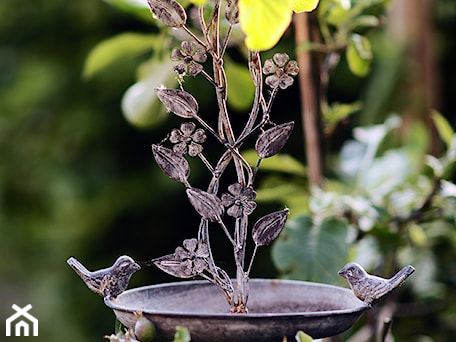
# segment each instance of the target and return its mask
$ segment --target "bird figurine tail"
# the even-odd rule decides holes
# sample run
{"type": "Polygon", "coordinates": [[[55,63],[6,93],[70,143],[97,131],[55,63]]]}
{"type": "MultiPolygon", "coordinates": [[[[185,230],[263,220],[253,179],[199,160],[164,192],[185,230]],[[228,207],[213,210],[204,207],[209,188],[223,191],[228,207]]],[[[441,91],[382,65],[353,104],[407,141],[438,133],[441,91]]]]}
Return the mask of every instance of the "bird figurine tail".
{"type": "Polygon", "coordinates": [[[83,280],[87,280],[88,274],[90,274],[90,271],[75,258],[74,257],[70,257],[67,261],[67,264],[74,269],[74,270],[83,280]]]}
{"type": "Polygon", "coordinates": [[[390,281],[394,288],[395,288],[401,285],[415,270],[415,268],[413,266],[409,265],[407,265],[395,274],[390,280],[390,281]]]}

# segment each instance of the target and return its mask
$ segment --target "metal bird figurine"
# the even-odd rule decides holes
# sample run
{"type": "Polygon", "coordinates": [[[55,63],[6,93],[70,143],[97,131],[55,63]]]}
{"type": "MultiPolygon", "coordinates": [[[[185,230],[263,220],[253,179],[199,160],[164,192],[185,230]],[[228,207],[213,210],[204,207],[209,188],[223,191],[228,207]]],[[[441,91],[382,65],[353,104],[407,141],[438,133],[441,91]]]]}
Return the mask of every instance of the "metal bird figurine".
{"type": "Polygon", "coordinates": [[[91,272],[76,259],[74,257],[70,257],[67,262],[83,280],[92,291],[101,295],[104,297],[108,297],[115,298],[127,288],[130,279],[133,273],[137,271],[141,268],[130,256],[120,256],[111,267],[91,272]]]}
{"type": "Polygon", "coordinates": [[[359,264],[351,262],[344,266],[338,273],[341,276],[346,279],[355,295],[366,304],[370,306],[376,301],[380,300],[386,296],[399,286],[415,271],[414,267],[410,265],[406,266],[398,272],[390,279],[386,279],[368,274],[359,264]]]}

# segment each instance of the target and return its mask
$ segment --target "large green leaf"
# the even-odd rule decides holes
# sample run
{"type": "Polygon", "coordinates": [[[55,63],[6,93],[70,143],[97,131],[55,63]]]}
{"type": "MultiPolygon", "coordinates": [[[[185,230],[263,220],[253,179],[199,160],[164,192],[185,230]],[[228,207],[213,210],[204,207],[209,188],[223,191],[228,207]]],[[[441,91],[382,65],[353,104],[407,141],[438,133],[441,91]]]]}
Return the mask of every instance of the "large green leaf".
{"type": "Polygon", "coordinates": [[[253,50],[267,50],[273,47],[279,40],[290,24],[292,16],[292,0],[239,0],[239,19],[242,29],[246,35],[246,43],[247,47],[253,50]]]}
{"type": "Polygon", "coordinates": [[[128,33],[123,33],[103,41],[96,46],[90,53],[85,62],[83,73],[84,78],[88,78],[112,65],[116,62],[120,61],[125,58],[129,58],[137,56],[153,48],[156,43],[156,36],[151,34],[135,33],[130,32],[128,33]]]}
{"type": "Polygon", "coordinates": [[[349,246],[347,242],[348,226],[343,222],[334,218],[325,219],[321,224],[314,223],[311,217],[307,215],[302,215],[288,222],[284,230],[274,244],[272,250],[272,254],[273,262],[280,271],[289,278],[300,279],[329,283],[333,283],[338,277],[337,273],[346,261],[348,256],[349,246]]]}

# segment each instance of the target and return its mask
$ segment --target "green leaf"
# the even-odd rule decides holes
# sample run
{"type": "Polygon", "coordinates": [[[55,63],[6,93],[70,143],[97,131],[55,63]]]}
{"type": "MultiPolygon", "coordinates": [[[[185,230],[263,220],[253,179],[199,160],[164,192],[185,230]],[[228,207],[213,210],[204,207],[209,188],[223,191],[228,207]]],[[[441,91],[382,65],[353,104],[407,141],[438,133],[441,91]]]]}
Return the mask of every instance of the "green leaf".
{"type": "MultiPolygon", "coordinates": [[[[260,171],[269,171],[285,173],[302,177],[307,177],[307,170],[306,166],[296,159],[290,155],[280,153],[273,156],[262,161],[260,167],[260,171]]],[[[244,158],[252,165],[257,164],[258,156],[255,150],[249,150],[243,153],[244,158]]]]}
{"type": "Polygon", "coordinates": [[[414,159],[409,150],[405,148],[388,150],[380,157],[375,158],[369,167],[363,170],[364,172],[359,175],[358,180],[358,185],[369,197],[379,200],[381,199],[386,200],[386,196],[391,194],[392,198],[389,198],[388,204],[391,206],[391,211],[396,212],[403,210],[407,211],[415,206],[417,207],[422,199],[416,192],[425,192],[430,189],[420,189],[420,183],[415,184],[413,188],[408,189],[401,195],[401,188],[403,188],[408,180],[418,177],[420,162],[414,159]]]}
{"type": "Polygon", "coordinates": [[[228,103],[233,109],[241,111],[247,110],[251,105],[253,101],[254,97],[255,88],[249,71],[247,67],[241,65],[233,62],[228,59],[225,61],[226,69],[226,74],[228,85],[228,103]]]}
{"type": "Polygon", "coordinates": [[[176,333],[175,333],[173,342],[189,342],[191,341],[191,337],[189,332],[187,328],[180,326],[176,326],[176,333]]]}
{"type": "Polygon", "coordinates": [[[357,16],[350,21],[349,24],[350,29],[353,30],[357,28],[362,28],[377,27],[380,25],[380,21],[376,16],[370,15],[359,15],[361,16],[357,16]]]}
{"type": "Polygon", "coordinates": [[[396,116],[390,116],[383,124],[354,128],[353,134],[356,141],[350,140],[345,143],[340,151],[340,159],[339,166],[342,173],[349,178],[354,179],[359,178],[358,181],[361,181],[361,177],[365,177],[369,175],[368,171],[378,153],[379,146],[385,138],[391,131],[400,127],[402,122],[400,118],[396,116]]]}
{"type": "Polygon", "coordinates": [[[432,116],[433,121],[436,128],[438,132],[440,137],[447,146],[447,147],[451,145],[452,138],[454,134],[454,132],[451,126],[447,120],[446,121],[445,117],[438,112],[437,111],[433,111],[432,116]]]}
{"type": "Polygon", "coordinates": [[[121,106],[124,115],[129,123],[138,128],[149,128],[161,123],[164,119],[168,117],[166,109],[158,98],[154,89],[162,85],[173,89],[177,83],[173,69],[173,62],[167,59],[163,61],[153,60],[143,64],[140,68],[139,73],[145,77],[128,88],[124,94],[122,99],[121,106]]]}
{"type": "Polygon", "coordinates": [[[131,58],[150,50],[155,46],[155,35],[138,33],[123,33],[103,41],[96,46],[90,53],[85,62],[83,73],[83,77],[90,78],[97,73],[102,71],[117,62],[125,58],[131,58]]]}
{"type": "Polygon", "coordinates": [[[307,189],[307,184],[303,184],[299,182],[282,180],[280,183],[274,182],[271,184],[267,184],[256,190],[257,196],[256,200],[259,202],[268,203],[281,203],[290,209],[290,216],[309,211],[308,210],[309,193],[305,190],[307,189]]]}
{"type": "Polygon", "coordinates": [[[273,244],[272,253],[272,258],[274,263],[279,270],[287,276],[296,279],[302,279],[321,282],[331,283],[335,282],[338,277],[337,273],[340,268],[348,257],[349,246],[346,240],[348,232],[348,226],[343,222],[334,218],[325,219],[320,225],[313,222],[311,217],[307,215],[301,215],[290,221],[282,232],[277,241],[273,244]]]}
{"type": "Polygon", "coordinates": [[[291,22],[292,14],[292,0],[239,0],[239,19],[242,29],[246,35],[245,44],[252,50],[267,50],[273,47],[279,40],[291,22]]]}
{"type": "Polygon", "coordinates": [[[298,331],[295,336],[296,341],[299,342],[311,342],[313,341],[312,337],[302,331],[298,331]]]}
{"type": "Polygon", "coordinates": [[[347,45],[346,54],[348,65],[352,73],[360,77],[366,76],[369,72],[372,59],[372,55],[371,46],[369,40],[364,36],[357,34],[353,34],[350,38],[347,45]]]}
{"type": "Polygon", "coordinates": [[[362,103],[359,101],[351,103],[342,103],[336,102],[332,103],[330,107],[323,113],[323,117],[328,125],[334,125],[338,123],[342,120],[346,118],[350,115],[357,111],[359,111],[362,107],[362,103]]]}
{"type": "Polygon", "coordinates": [[[335,3],[328,7],[328,11],[327,15],[326,20],[328,24],[336,26],[336,27],[341,25],[347,21],[350,17],[351,13],[350,14],[350,9],[348,8],[343,7],[340,2],[335,2],[335,3]]]}
{"type": "Polygon", "coordinates": [[[103,0],[107,3],[115,8],[119,9],[119,10],[132,15],[146,22],[151,23],[155,20],[151,17],[149,8],[146,1],[142,0],[103,0]]]}

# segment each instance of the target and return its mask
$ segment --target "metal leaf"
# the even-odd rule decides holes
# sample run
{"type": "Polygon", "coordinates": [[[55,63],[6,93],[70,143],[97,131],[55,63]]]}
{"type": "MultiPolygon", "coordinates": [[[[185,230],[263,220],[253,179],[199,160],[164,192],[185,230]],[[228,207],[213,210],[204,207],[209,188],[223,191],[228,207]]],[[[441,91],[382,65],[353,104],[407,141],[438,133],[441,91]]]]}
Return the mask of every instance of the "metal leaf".
{"type": "Polygon", "coordinates": [[[260,158],[267,158],[272,156],[278,153],[283,147],[289,138],[291,134],[294,124],[294,122],[290,122],[275,126],[267,130],[261,134],[257,140],[255,147],[256,151],[260,158]]]}
{"type": "Polygon", "coordinates": [[[279,235],[283,228],[287,219],[289,211],[288,209],[284,209],[284,210],[272,213],[265,216],[259,219],[255,224],[252,230],[252,236],[254,241],[257,246],[262,246],[270,244],[279,235]]]}
{"type": "Polygon", "coordinates": [[[197,115],[199,107],[197,102],[195,98],[189,93],[179,89],[170,89],[162,87],[160,88],[156,88],[155,91],[161,102],[164,104],[168,111],[172,112],[181,117],[186,118],[191,118],[197,115]]]}
{"type": "Polygon", "coordinates": [[[184,278],[190,278],[195,275],[186,271],[185,267],[182,266],[182,262],[175,257],[175,254],[169,254],[162,257],[153,260],[152,263],[163,271],[173,276],[184,278]]]}
{"type": "Polygon", "coordinates": [[[214,194],[209,193],[199,189],[193,188],[188,188],[186,191],[189,199],[191,203],[197,212],[205,219],[212,221],[220,221],[223,213],[224,208],[220,199],[214,194]]]}
{"type": "Polygon", "coordinates": [[[172,150],[162,146],[156,145],[152,145],[152,150],[156,161],[158,165],[167,176],[176,181],[187,184],[187,180],[190,172],[189,165],[187,161],[183,156],[172,151],[172,150]]]}
{"type": "Polygon", "coordinates": [[[164,24],[171,27],[181,27],[186,24],[187,16],[185,10],[177,1],[173,0],[147,0],[150,8],[157,18],[159,20],[164,24]]]}
{"type": "MultiPolygon", "coordinates": [[[[232,292],[234,291],[231,279],[227,273],[227,272],[222,269],[221,268],[216,266],[216,270],[220,278],[219,280],[223,281],[223,284],[220,285],[225,288],[230,290],[232,292]]],[[[217,279],[216,280],[217,282],[217,279]]]]}

